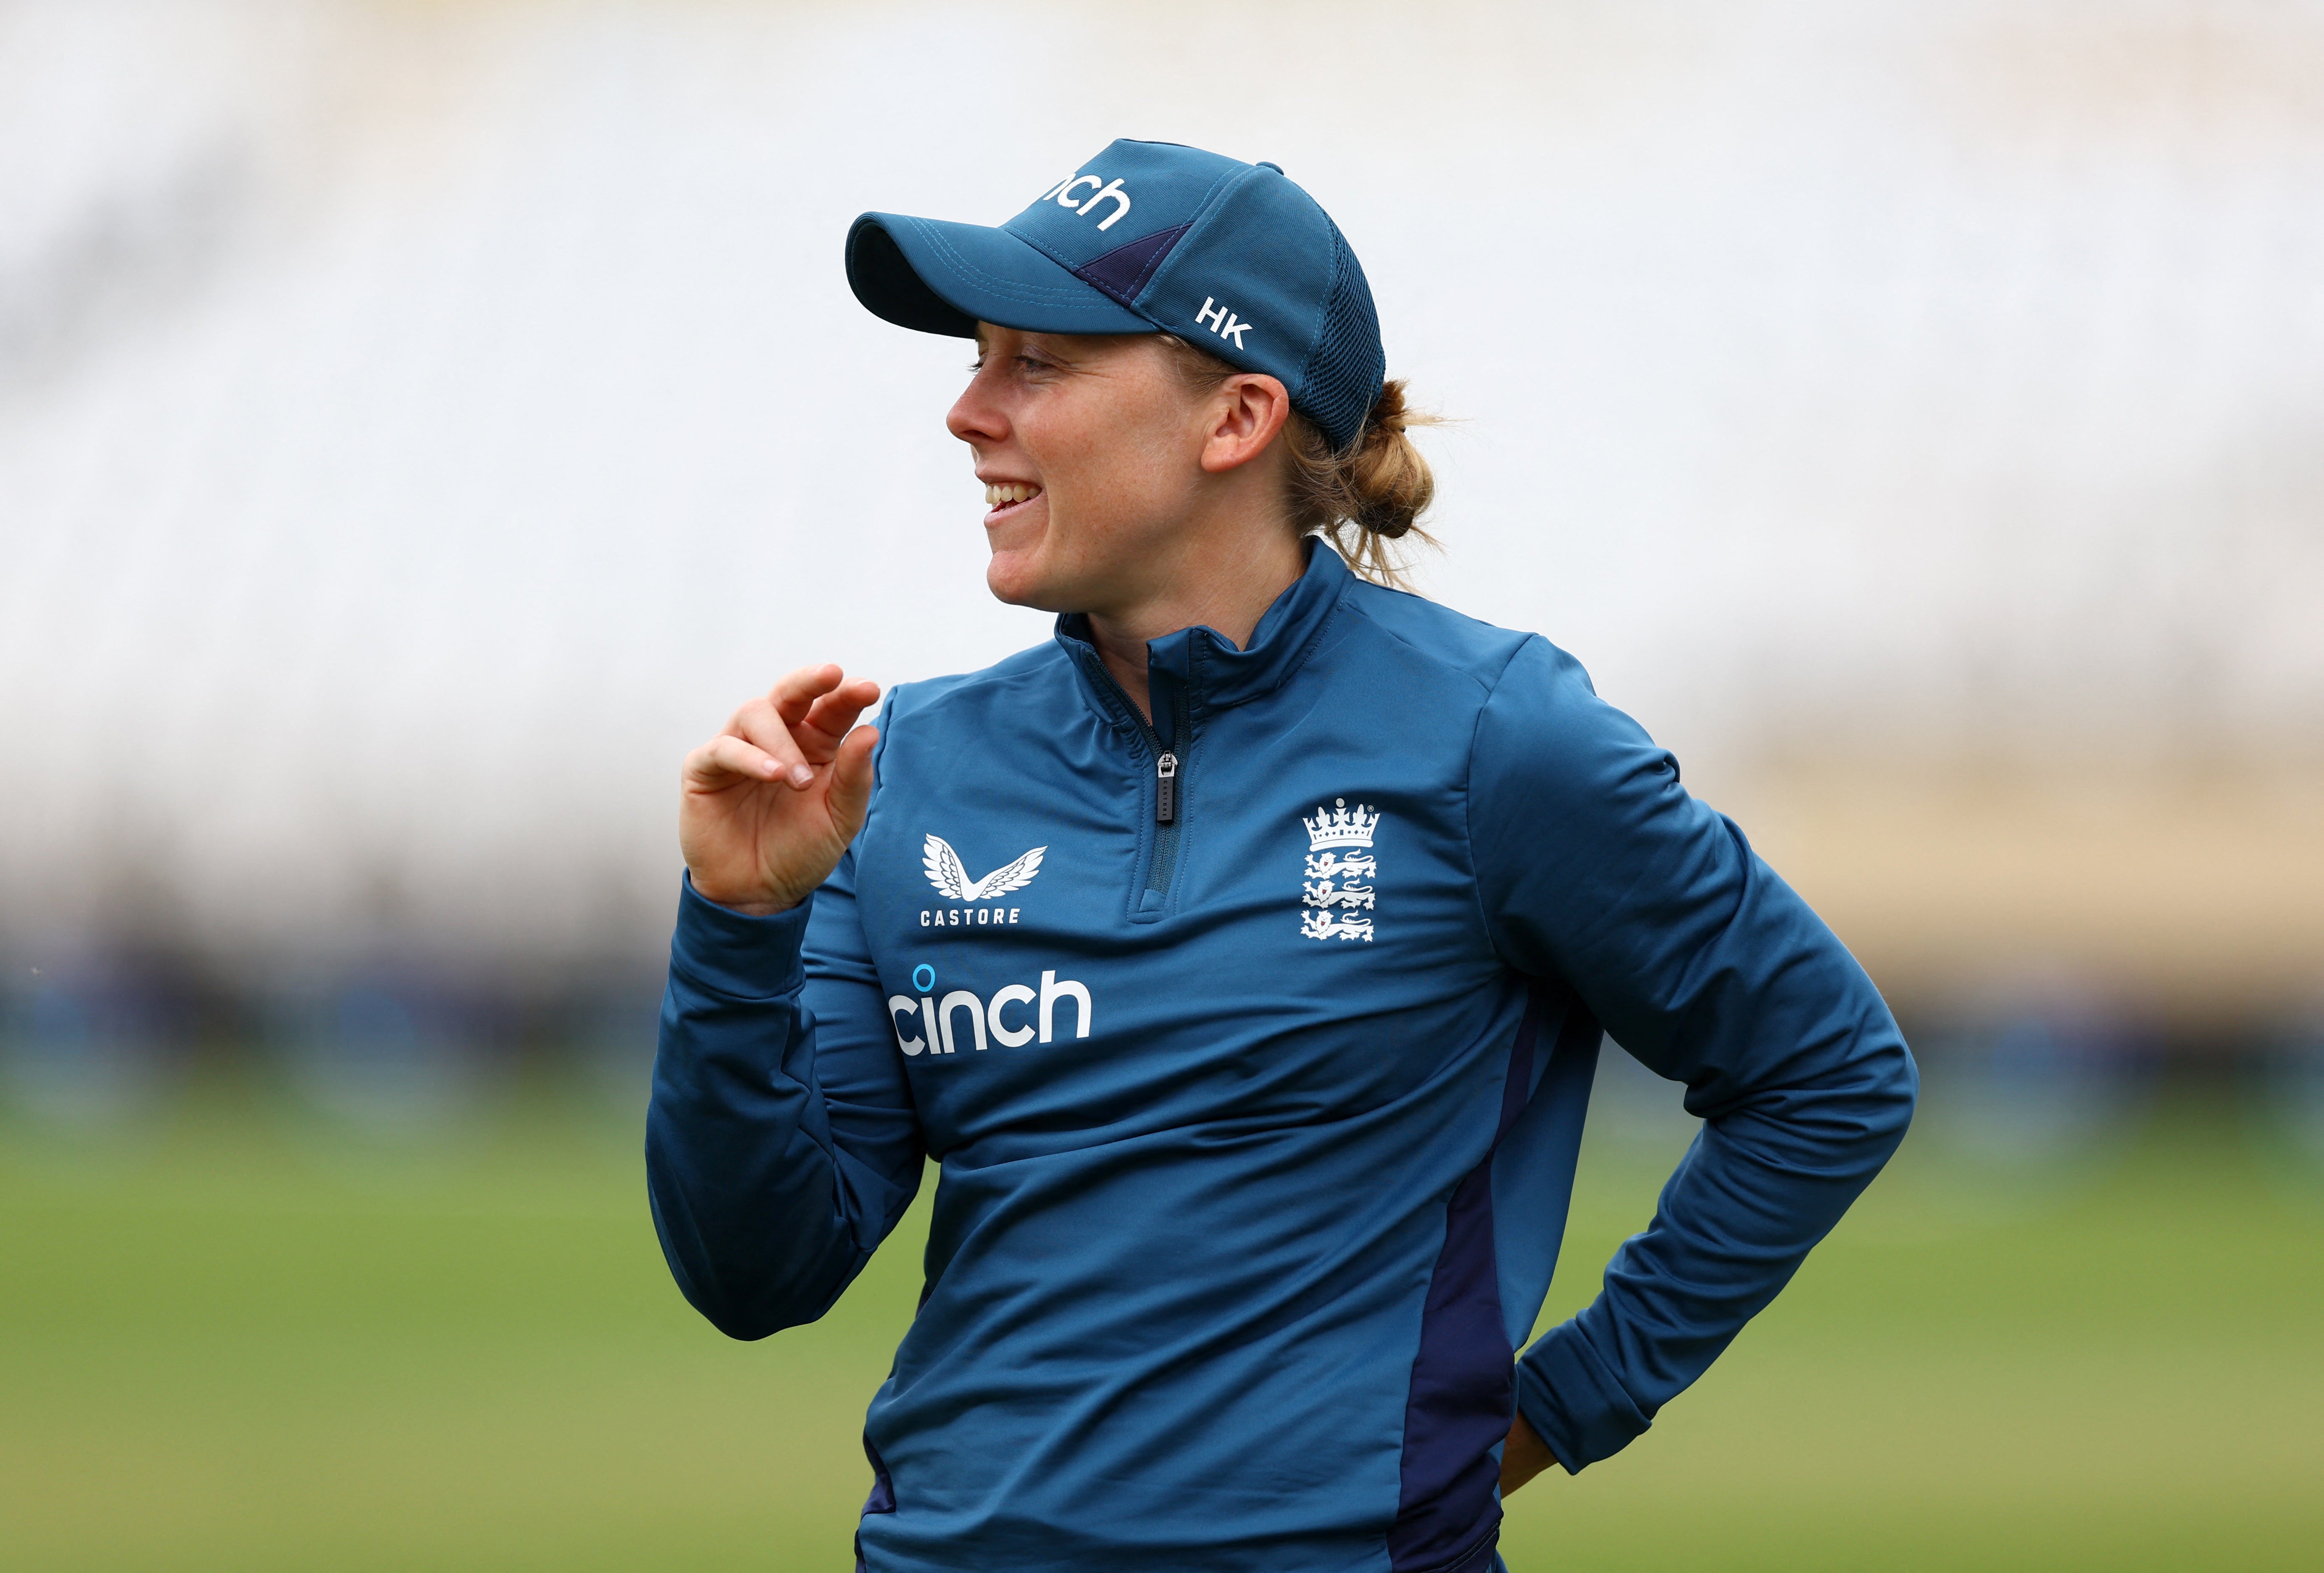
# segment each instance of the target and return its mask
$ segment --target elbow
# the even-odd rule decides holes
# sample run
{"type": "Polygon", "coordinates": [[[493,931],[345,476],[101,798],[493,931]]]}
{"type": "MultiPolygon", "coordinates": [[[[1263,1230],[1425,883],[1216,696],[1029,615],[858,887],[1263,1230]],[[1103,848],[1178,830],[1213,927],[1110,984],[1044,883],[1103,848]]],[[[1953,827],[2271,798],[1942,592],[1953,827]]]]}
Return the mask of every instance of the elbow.
{"type": "Polygon", "coordinates": [[[1812,1054],[1824,1064],[1823,1080],[1837,1097],[1835,1111],[1844,1107],[1847,1119],[1867,1142],[1893,1150],[1907,1132],[1917,1105],[1921,1081],[1917,1066],[1895,1019],[1866,975],[1857,972],[1857,985],[1841,1009],[1830,1015],[1822,1046],[1812,1054]]]}
{"type": "Polygon", "coordinates": [[[1858,1093],[1854,1102],[1867,1138],[1885,1145],[1891,1152],[1904,1139],[1916,1109],[1920,1087],[1918,1068],[1904,1041],[1892,1023],[1880,1032],[1868,1035],[1867,1049],[1858,1063],[1858,1093]]]}
{"type": "Polygon", "coordinates": [[[675,1259],[671,1261],[672,1274],[687,1303],[720,1333],[738,1342],[755,1342],[787,1328],[815,1321],[825,1307],[804,1308],[794,1295],[784,1291],[785,1286],[768,1284],[748,1287],[704,1278],[686,1271],[675,1259]]]}
{"type": "Polygon", "coordinates": [[[751,1342],[820,1319],[852,1277],[851,1263],[837,1253],[825,1252],[807,1262],[784,1264],[775,1259],[779,1254],[766,1238],[723,1241],[716,1247],[696,1233],[671,1230],[658,1197],[653,1212],[667,1265],[680,1292],[690,1306],[721,1333],[736,1341],[751,1342]]]}
{"type": "Polygon", "coordinates": [[[717,1330],[738,1341],[757,1341],[798,1321],[782,1316],[779,1299],[770,1283],[741,1282],[746,1276],[733,1268],[757,1254],[752,1251],[717,1248],[677,1197],[666,1197],[659,1187],[650,1189],[650,1215],[670,1276],[686,1301],[717,1330]]]}
{"type": "Polygon", "coordinates": [[[821,1198],[788,1193],[779,1185],[719,1186],[702,1181],[650,1140],[647,1157],[648,1206],[666,1264],[685,1300],[712,1326],[736,1341],[757,1341],[779,1331],[816,1321],[834,1304],[870,1253],[857,1248],[853,1234],[821,1198]]]}
{"type": "Polygon", "coordinates": [[[766,1313],[762,1308],[729,1305],[696,1299],[689,1294],[689,1302],[719,1332],[736,1342],[754,1342],[764,1338],[791,1324],[766,1313]]]}
{"type": "Polygon", "coordinates": [[[1904,1140],[1917,1106],[1920,1081],[1917,1068],[1899,1032],[1885,1020],[1867,1024],[1833,1044],[1820,1071],[1800,1077],[1762,1106],[1762,1112],[1782,1123],[1797,1122],[1797,1136],[1833,1156],[1845,1152],[1877,1169],[1904,1140]]]}

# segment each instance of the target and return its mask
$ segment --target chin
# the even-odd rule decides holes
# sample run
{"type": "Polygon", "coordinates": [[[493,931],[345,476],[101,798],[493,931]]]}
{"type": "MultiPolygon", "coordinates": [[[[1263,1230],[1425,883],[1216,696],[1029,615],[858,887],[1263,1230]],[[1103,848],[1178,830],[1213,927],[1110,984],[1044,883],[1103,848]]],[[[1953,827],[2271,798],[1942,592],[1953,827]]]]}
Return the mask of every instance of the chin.
{"type": "Polygon", "coordinates": [[[1018,553],[1004,551],[996,552],[988,564],[986,578],[990,592],[1001,603],[1050,612],[1066,610],[1054,587],[1047,584],[1037,564],[1022,561],[1018,553]]]}

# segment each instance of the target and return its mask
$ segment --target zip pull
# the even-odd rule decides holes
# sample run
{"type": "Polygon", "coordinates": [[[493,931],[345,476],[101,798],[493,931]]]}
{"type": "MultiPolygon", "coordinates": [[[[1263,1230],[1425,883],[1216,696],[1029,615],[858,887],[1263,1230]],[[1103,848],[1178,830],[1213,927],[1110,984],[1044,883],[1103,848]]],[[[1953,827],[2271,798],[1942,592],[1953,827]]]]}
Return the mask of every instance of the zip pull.
{"type": "Polygon", "coordinates": [[[1174,752],[1164,752],[1157,756],[1157,763],[1156,824],[1169,825],[1176,821],[1177,808],[1177,775],[1179,762],[1174,752]]]}

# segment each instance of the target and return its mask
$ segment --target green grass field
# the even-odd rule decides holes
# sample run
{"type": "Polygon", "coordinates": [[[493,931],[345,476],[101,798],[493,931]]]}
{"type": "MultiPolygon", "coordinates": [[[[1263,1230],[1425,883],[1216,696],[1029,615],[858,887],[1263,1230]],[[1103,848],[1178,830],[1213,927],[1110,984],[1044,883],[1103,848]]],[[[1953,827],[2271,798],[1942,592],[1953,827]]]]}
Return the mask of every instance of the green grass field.
{"type": "MultiPolygon", "coordinates": [[[[633,1125],[562,1087],[512,1097],[495,1115],[413,1151],[383,1149],[232,1085],[195,1091],[156,1129],[94,1144],[19,1127],[0,1141],[0,1559],[6,1569],[843,1569],[867,1476],[856,1432],[918,1291],[917,1215],[825,1324],[743,1346],[697,1320],[668,1282],[646,1217],[633,1125]]],[[[1645,1439],[1575,1479],[1554,1473],[1514,1499],[1504,1547],[1516,1570],[2324,1568],[2324,1180],[2273,1163],[2226,1101],[2190,1096],[2073,1171],[2004,1177],[1960,1170],[1918,1138],[1784,1297],[1645,1439]]],[[[1669,1140],[1592,1133],[1552,1319],[1586,1299],[1613,1244],[1646,1219],[1669,1140]]]]}

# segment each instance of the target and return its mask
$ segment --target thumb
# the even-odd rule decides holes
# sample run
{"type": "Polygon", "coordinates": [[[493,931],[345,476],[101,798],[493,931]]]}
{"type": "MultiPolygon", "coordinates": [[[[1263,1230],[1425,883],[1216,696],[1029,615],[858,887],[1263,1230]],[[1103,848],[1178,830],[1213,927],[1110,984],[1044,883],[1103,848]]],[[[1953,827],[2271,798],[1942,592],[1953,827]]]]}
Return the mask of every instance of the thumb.
{"type": "Polygon", "coordinates": [[[834,760],[827,797],[832,819],[851,841],[864,821],[874,781],[872,754],[880,737],[877,728],[868,726],[856,728],[844,739],[834,760]]]}

